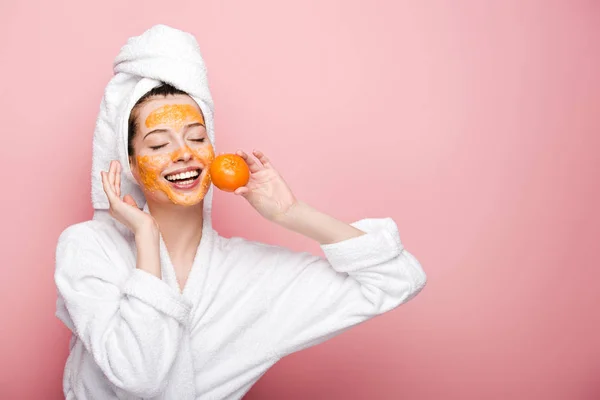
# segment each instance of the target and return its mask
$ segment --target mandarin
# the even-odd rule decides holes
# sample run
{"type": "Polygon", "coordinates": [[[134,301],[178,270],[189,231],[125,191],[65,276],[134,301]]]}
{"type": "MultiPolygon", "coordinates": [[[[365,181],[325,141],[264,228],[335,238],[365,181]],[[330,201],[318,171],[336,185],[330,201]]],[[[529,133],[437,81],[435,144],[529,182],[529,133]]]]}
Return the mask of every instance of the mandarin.
{"type": "Polygon", "coordinates": [[[209,172],[214,185],[221,190],[229,192],[233,192],[238,188],[244,186],[248,183],[250,175],[249,167],[243,158],[235,154],[221,154],[215,158],[210,167],[209,172]]]}

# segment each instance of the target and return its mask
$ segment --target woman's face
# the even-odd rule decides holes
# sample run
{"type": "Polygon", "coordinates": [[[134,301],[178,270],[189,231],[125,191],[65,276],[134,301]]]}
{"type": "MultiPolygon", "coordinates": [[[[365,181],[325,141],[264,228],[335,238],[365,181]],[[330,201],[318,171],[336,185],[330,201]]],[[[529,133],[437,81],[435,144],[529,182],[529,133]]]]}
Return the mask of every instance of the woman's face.
{"type": "Polygon", "coordinates": [[[209,166],[214,159],[214,152],[208,137],[203,116],[199,107],[193,99],[186,95],[175,95],[171,96],[152,98],[137,109],[137,129],[133,142],[134,154],[130,156],[130,163],[133,174],[148,200],[159,203],[169,202],[180,205],[189,206],[198,204],[203,200],[210,186],[209,166]]]}

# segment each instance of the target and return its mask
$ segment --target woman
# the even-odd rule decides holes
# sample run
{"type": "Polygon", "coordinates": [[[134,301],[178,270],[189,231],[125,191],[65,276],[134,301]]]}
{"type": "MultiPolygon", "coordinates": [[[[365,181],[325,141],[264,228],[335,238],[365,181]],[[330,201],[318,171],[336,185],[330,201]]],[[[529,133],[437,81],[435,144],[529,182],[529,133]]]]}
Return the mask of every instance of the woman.
{"type": "MultiPolygon", "coordinates": [[[[67,399],[239,399],[280,358],[324,341],[364,321],[391,310],[416,295],[425,285],[426,277],[417,260],[403,248],[395,223],[390,219],[366,219],[350,225],[318,211],[298,199],[265,155],[255,150],[254,158],[239,150],[252,172],[247,186],[235,190],[268,221],[318,241],[326,257],[319,257],[236,237],[226,239],[213,230],[210,218],[212,191],[208,169],[215,155],[211,104],[204,78],[203,89],[184,91],[185,82],[173,85],[153,81],[151,90],[141,90],[147,76],[123,72],[121,64],[132,62],[132,48],[139,45],[144,74],[168,61],[147,60],[148,48],[162,56],[190,38],[188,34],[160,25],[129,41],[117,58],[115,79],[119,85],[132,79],[122,99],[112,103],[119,93],[109,83],[94,139],[94,165],[106,155],[119,154],[100,175],[107,208],[93,188],[95,219],[68,227],[59,237],[55,278],[59,296],[56,314],[73,333],[64,376],[64,391],[67,399]],[[108,140],[119,135],[119,124],[126,124],[127,140],[108,140]]],[[[198,49],[193,45],[185,50],[187,57],[198,49]]],[[[176,59],[182,51],[166,56],[176,59]]]]}

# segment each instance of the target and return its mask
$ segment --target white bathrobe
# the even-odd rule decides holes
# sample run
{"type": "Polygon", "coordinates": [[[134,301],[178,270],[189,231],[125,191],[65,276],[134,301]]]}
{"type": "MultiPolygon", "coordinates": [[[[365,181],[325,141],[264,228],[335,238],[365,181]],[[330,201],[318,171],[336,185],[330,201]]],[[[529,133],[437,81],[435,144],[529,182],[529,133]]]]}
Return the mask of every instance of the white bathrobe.
{"type": "MultiPolygon", "coordinates": [[[[57,247],[55,280],[58,289],[57,316],[73,333],[63,381],[66,399],[173,399],[240,399],[266,371],[282,357],[322,342],[362,322],[393,309],[416,295],[425,285],[426,277],[418,261],[403,247],[396,225],[392,219],[365,219],[352,224],[368,234],[341,242],[322,246],[325,258],[235,237],[223,238],[211,226],[212,187],[205,200],[203,234],[187,283],[181,293],[162,235],[160,241],[161,279],[136,268],[136,248],[133,233],[110,216],[97,179],[93,179],[92,198],[96,211],[92,220],[68,227],[60,236],[57,247]]],[[[124,193],[130,192],[139,200],[141,196],[128,168],[125,131],[126,118],[135,102],[148,88],[148,77],[139,76],[117,102],[114,89],[107,88],[94,137],[93,174],[107,168],[111,157],[120,159],[124,169],[124,193]],[[121,149],[106,148],[114,145],[121,149]]],[[[215,142],[212,121],[212,102],[180,83],[197,102],[205,115],[209,137],[215,142]]],[[[169,36],[177,45],[182,33],[160,24],[140,37],[142,42],[158,32],[162,38],[169,36]]]]}

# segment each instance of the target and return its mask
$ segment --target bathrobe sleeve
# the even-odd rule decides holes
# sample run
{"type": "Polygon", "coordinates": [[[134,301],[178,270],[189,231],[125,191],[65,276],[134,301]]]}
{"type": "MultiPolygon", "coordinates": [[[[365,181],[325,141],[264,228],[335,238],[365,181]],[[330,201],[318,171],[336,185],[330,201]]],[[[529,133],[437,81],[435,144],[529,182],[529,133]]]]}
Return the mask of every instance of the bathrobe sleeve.
{"type": "Polygon", "coordinates": [[[423,288],[426,282],[426,276],[418,260],[404,248],[395,222],[390,218],[362,220],[351,224],[367,234],[337,243],[321,246],[326,258],[280,248],[275,258],[272,283],[276,289],[270,302],[269,321],[269,332],[265,333],[272,340],[274,353],[281,357],[323,342],[366,320],[391,310],[412,298],[423,288]]]}
{"type": "Polygon", "coordinates": [[[192,305],[178,293],[157,277],[138,269],[133,270],[122,261],[114,243],[104,243],[91,228],[75,224],[61,234],[57,246],[55,279],[60,301],[64,303],[70,320],[67,324],[79,338],[107,378],[118,387],[139,397],[153,397],[165,388],[167,375],[175,359],[184,327],[192,305]]]}

